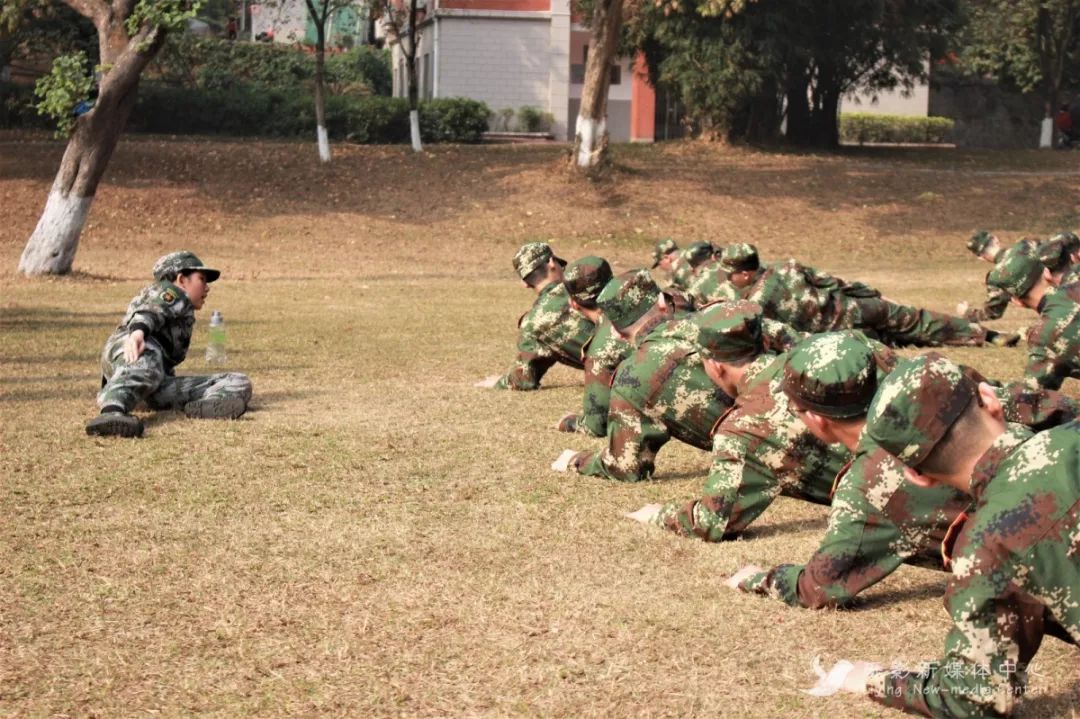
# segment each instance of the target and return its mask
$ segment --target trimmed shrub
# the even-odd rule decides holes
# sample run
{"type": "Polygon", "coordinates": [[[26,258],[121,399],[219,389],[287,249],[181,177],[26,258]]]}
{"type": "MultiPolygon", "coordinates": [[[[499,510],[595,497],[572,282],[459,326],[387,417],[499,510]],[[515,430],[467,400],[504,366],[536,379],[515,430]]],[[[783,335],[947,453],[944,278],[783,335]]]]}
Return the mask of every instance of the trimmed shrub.
{"type": "Polygon", "coordinates": [[[868,142],[877,143],[944,143],[955,123],[952,119],[940,117],[920,117],[889,115],[880,115],[865,113],[840,113],[840,137],[842,142],[863,144],[868,142]]]}
{"type": "MultiPolygon", "coordinates": [[[[240,86],[229,90],[195,90],[149,83],[143,83],[129,126],[134,130],[166,134],[219,134],[239,136],[296,137],[315,134],[314,98],[306,92],[240,86]]],[[[409,140],[408,103],[405,98],[331,96],[326,99],[327,132],[332,139],[363,143],[401,143],[409,140]]],[[[487,126],[488,108],[484,103],[466,99],[450,98],[420,103],[421,136],[427,142],[478,142],[487,126]]]]}

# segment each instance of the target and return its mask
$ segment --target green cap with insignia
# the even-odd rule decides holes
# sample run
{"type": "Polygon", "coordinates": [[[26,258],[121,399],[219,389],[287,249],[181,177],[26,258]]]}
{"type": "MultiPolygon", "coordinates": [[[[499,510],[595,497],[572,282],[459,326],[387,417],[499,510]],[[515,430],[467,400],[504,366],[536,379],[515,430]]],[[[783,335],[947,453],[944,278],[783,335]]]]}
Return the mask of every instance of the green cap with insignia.
{"type": "MultiPolygon", "coordinates": [[[[986,250],[989,245],[996,239],[989,231],[983,230],[977,230],[969,239],[966,245],[969,250],[977,256],[981,256],[986,250]]],[[[1000,256],[1000,248],[997,255],[1000,256]]],[[[997,257],[991,259],[996,261],[997,257]]]]}
{"type": "Polygon", "coordinates": [[[611,323],[620,331],[627,328],[647,313],[659,300],[660,290],[646,269],[636,269],[621,274],[607,283],[597,298],[597,304],[611,323]]]}
{"type": "Polygon", "coordinates": [[[757,356],[764,351],[761,333],[762,317],[762,307],[754,302],[741,300],[734,302],[727,302],[710,305],[692,317],[692,321],[698,328],[697,342],[701,355],[706,358],[721,362],[737,362],[757,356]]]}
{"type": "Polygon", "coordinates": [[[1022,298],[1030,291],[1044,271],[1045,267],[1029,245],[1022,243],[1017,243],[1003,252],[993,268],[986,277],[986,284],[1004,291],[1013,297],[1022,298]]]}
{"type": "Polygon", "coordinates": [[[697,267],[713,257],[713,248],[710,243],[703,241],[696,241],[687,247],[683,252],[683,258],[688,263],[691,268],[697,267]]]}
{"type": "Polygon", "coordinates": [[[865,432],[883,449],[892,454],[909,467],[916,468],[927,458],[944,437],[957,418],[962,414],[978,391],[976,381],[957,364],[937,353],[929,353],[923,356],[899,361],[895,369],[881,383],[877,393],[868,410],[865,432]]]}
{"type": "Polygon", "coordinates": [[[793,348],[785,365],[782,389],[795,406],[832,418],[843,419],[864,415],[877,390],[877,366],[872,348],[861,333],[843,332],[831,332],[811,336],[793,348]]]}
{"type": "Polygon", "coordinates": [[[671,238],[663,238],[656,243],[652,252],[653,263],[652,268],[656,268],[664,257],[668,254],[679,250],[677,243],[671,238]]]}
{"type": "Polygon", "coordinates": [[[178,251],[165,255],[157,260],[153,268],[153,275],[156,280],[165,280],[174,281],[179,274],[186,271],[201,271],[204,275],[207,282],[212,282],[220,278],[220,271],[205,266],[195,254],[189,251],[178,251]]]}
{"type": "Polygon", "coordinates": [[[554,256],[550,247],[547,243],[539,242],[532,242],[521,246],[514,256],[513,261],[514,268],[522,279],[526,278],[535,270],[554,258],[556,262],[565,267],[566,261],[554,256]]]}
{"type": "Polygon", "coordinates": [[[570,296],[581,305],[591,308],[596,307],[596,300],[605,286],[612,278],[613,274],[608,262],[600,257],[592,256],[586,256],[569,264],[564,273],[563,282],[570,296]]]}
{"type": "Polygon", "coordinates": [[[756,271],[760,266],[757,249],[754,245],[746,243],[736,243],[726,247],[721,254],[720,261],[722,268],[730,273],[748,271],[756,271]]]}

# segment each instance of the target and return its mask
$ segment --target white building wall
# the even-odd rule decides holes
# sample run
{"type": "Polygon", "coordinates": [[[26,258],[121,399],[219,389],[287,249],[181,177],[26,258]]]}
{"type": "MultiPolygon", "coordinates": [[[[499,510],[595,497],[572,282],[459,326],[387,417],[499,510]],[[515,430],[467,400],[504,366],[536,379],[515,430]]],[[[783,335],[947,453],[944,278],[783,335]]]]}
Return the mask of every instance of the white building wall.
{"type": "Polygon", "coordinates": [[[526,104],[565,118],[565,109],[561,113],[549,107],[551,66],[550,53],[551,35],[549,18],[439,17],[439,96],[444,97],[466,97],[485,102],[494,111],[508,107],[516,109],[526,104]]]}
{"type": "Polygon", "coordinates": [[[897,90],[886,92],[880,92],[875,96],[869,93],[861,93],[845,96],[842,101],[841,112],[859,112],[875,114],[886,114],[924,117],[928,115],[929,107],[929,84],[921,84],[914,87],[910,95],[906,98],[901,90],[897,90]]]}

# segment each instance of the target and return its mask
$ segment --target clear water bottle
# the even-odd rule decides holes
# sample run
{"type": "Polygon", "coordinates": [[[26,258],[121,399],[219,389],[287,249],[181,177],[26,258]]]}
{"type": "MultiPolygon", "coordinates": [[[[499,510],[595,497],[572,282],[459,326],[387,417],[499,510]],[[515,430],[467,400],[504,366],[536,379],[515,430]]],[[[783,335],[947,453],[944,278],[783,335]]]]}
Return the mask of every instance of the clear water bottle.
{"type": "Polygon", "coordinates": [[[205,358],[206,364],[224,364],[227,358],[226,351],[226,332],[224,323],[220,310],[214,310],[211,316],[209,326],[209,335],[205,358]]]}

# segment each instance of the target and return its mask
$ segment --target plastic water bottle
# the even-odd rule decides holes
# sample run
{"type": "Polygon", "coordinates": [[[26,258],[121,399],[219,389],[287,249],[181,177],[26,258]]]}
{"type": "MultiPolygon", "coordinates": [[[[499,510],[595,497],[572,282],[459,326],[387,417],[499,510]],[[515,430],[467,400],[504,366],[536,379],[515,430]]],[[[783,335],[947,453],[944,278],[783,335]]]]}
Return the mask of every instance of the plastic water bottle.
{"type": "Polygon", "coordinates": [[[224,322],[220,311],[214,310],[212,313],[209,325],[209,337],[205,357],[206,364],[224,364],[227,358],[226,351],[226,332],[224,322]]]}

